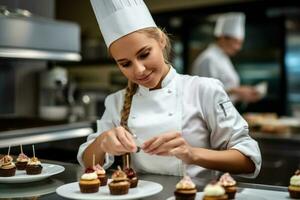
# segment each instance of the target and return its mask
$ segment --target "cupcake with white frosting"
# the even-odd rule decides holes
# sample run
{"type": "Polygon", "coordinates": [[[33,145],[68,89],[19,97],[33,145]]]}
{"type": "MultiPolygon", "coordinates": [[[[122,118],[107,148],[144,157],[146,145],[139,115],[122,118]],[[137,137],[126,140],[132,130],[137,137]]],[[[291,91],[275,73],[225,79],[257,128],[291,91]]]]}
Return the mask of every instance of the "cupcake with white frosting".
{"type": "Polygon", "coordinates": [[[95,193],[99,191],[100,184],[100,180],[99,180],[97,175],[96,172],[91,172],[89,173],[84,173],[81,177],[79,183],[79,185],[81,193],[95,193]]]}
{"type": "Polygon", "coordinates": [[[228,196],[225,192],[225,189],[218,183],[209,183],[204,189],[203,194],[204,192],[203,200],[228,200],[228,196]]]}
{"type": "Polygon", "coordinates": [[[290,180],[290,184],[288,188],[289,193],[291,198],[300,199],[300,170],[297,170],[293,176],[292,176],[290,180]]]}
{"type": "Polygon", "coordinates": [[[174,193],[176,200],[194,200],[197,192],[196,185],[194,184],[189,176],[184,176],[176,185],[176,189],[174,193]]]}
{"type": "Polygon", "coordinates": [[[236,191],[237,193],[236,181],[231,177],[229,173],[226,173],[222,175],[219,180],[219,184],[224,187],[225,191],[228,196],[228,199],[234,199],[235,197],[236,191]]]}

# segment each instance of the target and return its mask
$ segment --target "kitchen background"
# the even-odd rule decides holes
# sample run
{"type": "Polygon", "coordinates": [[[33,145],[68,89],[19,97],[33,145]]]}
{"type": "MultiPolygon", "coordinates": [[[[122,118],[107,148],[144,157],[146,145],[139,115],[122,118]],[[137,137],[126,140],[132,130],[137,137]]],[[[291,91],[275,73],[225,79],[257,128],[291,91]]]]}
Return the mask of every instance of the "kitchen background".
{"type": "MultiPolygon", "coordinates": [[[[108,94],[126,86],[126,80],[121,74],[108,54],[91,7],[88,0],[80,0],[73,2],[66,0],[22,0],[0,0],[0,153],[6,153],[7,147],[11,145],[13,154],[19,154],[19,144],[23,144],[25,153],[31,155],[31,144],[35,144],[37,155],[42,158],[76,162],[76,155],[78,147],[85,139],[87,135],[95,131],[95,120],[101,117],[104,109],[103,101],[108,94]]],[[[246,105],[236,105],[242,114],[251,112],[272,113],[279,117],[287,116],[300,121],[300,7],[296,1],[230,0],[145,0],[153,15],[158,26],[164,27],[171,36],[173,45],[172,63],[179,73],[189,73],[191,65],[196,56],[214,39],[212,35],[215,20],[219,13],[237,11],[246,13],[246,39],[242,51],[232,59],[243,83],[253,85],[265,80],[269,85],[267,96],[257,103],[246,105]]],[[[300,130],[296,129],[293,133],[250,133],[259,143],[263,156],[263,166],[261,174],[254,182],[281,185],[287,185],[289,176],[300,166],[300,130]]]]}

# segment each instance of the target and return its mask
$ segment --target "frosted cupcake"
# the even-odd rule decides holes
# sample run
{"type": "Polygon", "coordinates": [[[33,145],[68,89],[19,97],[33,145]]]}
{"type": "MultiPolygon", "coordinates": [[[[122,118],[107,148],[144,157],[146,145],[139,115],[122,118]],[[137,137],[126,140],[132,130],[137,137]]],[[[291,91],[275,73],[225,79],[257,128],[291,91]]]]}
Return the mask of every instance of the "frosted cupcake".
{"type": "Polygon", "coordinates": [[[119,168],[119,169],[115,171],[112,175],[112,179],[113,179],[109,184],[110,193],[113,195],[123,195],[128,193],[130,185],[130,181],[129,183],[126,173],[119,168]]]}
{"type": "Polygon", "coordinates": [[[28,162],[29,160],[29,159],[24,153],[20,153],[16,161],[16,166],[17,170],[25,170],[28,162]]]}
{"type": "Polygon", "coordinates": [[[100,181],[100,186],[103,186],[107,185],[107,180],[106,171],[98,164],[94,166],[93,165],[93,170],[96,172],[97,176],[100,181]]]}
{"type": "Polygon", "coordinates": [[[96,172],[91,172],[89,173],[84,173],[81,177],[79,183],[79,185],[81,193],[95,193],[99,191],[100,184],[100,180],[99,180],[97,175],[96,172]]]}
{"type": "Polygon", "coordinates": [[[138,178],[136,173],[134,169],[132,168],[125,168],[124,171],[125,172],[130,183],[130,188],[134,188],[137,187],[138,183],[138,178]]]}
{"type": "Polygon", "coordinates": [[[13,158],[11,156],[7,155],[3,157],[0,161],[0,177],[9,177],[14,176],[16,171],[16,167],[14,163],[13,162],[13,158]]]}
{"type": "Polygon", "coordinates": [[[41,174],[42,170],[43,166],[42,168],[41,162],[40,162],[37,157],[32,157],[28,162],[26,166],[26,173],[29,175],[34,175],[41,174]]]}
{"type": "Polygon", "coordinates": [[[224,187],[225,191],[228,196],[228,199],[233,199],[235,198],[236,190],[237,192],[236,182],[230,175],[229,173],[226,173],[222,175],[219,180],[219,184],[224,187]]]}
{"type": "Polygon", "coordinates": [[[184,176],[176,185],[176,189],[174,193],[175,197],[176,200],[194,200],[197,192],[196,185],[194,184],[189,176],[184,176]]]}
{"type": "Polygon", "coordinates": [[[300,199],[300,170],[298,170],[294,173],[296,174],[292,176],[290,180],[290,184],[288,188],[289,193],[291,198],[300,199]]]}
{"type": "Polygon", "coordinates": [[[204,189],[203,194],[204,192],[203,200],[228,200],[228,197],[226,193],[225,194],[225,189],[220,185],[217,183],[209,183],[204,189]]]}

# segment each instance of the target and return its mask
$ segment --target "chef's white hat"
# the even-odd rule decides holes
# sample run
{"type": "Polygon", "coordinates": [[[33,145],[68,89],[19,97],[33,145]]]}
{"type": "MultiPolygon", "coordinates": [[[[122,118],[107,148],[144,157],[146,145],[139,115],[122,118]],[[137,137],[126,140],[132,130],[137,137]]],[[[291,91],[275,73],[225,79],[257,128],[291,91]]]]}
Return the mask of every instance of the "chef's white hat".
{"type": "Polygon", "coordinates": [[[143,0],[90,0],[99,25],[101,31],[104,39],[107,46],[108,47],[116,40],[128,34],[141,29],[151,27],[157,27],[148,9],[143,0]]]}
{"type": "Polygon", "coordinates": [[[214,34],[216,37],[223,36],[230,36],[239,39],[244,39],[245,33],[245,14],[241,13],[228,13],[220,16],[217,20],[214,32],[214,34]]]}

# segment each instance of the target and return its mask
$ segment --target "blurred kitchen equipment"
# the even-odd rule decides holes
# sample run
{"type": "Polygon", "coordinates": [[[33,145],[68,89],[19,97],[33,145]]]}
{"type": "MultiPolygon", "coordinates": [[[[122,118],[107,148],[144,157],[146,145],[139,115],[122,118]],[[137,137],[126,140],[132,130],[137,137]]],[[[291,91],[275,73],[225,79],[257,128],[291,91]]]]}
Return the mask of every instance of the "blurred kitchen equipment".
{"type": "Polygon", "coordinates": [[[58,67],[54,67],[53,69],[46,71],[42,72],[40,76],[40,92],[39,113],[40,117],[44,119],[59,120],[66,119],[68,112],[68,104],[72,97],[66,96],[64,91],[67,89],[67,85],[68,81],[67,72],[64,68],[58,67]]]}
{"type": "Polygon", "coordinates": [[[65,22],[37,16],[26,10],[20,9],[9,10],[4,6],[0,6],[0,58],[16,58],[42,60],[81,61],[80,48],[80,28],[77,24],[69,22],[65,22]],[[15,31],[20,30],[22,31],[15,31]]]}

